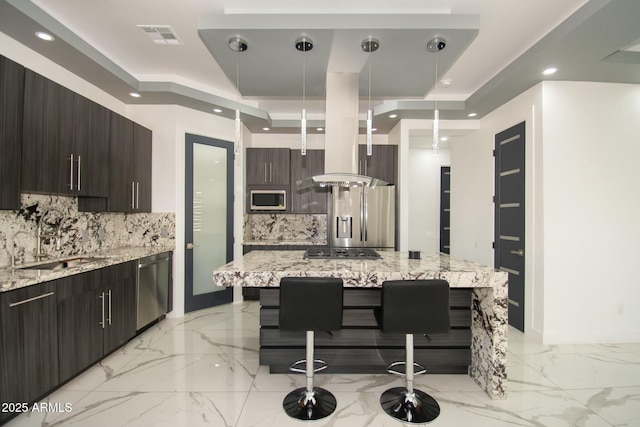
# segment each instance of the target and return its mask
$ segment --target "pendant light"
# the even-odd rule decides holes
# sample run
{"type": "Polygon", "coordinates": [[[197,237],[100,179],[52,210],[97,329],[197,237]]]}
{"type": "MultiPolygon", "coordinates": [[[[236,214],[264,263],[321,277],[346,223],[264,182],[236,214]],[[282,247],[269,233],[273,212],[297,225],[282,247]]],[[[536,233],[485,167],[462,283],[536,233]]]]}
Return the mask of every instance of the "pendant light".
{"type": "Polygon", "coordinates": [[[437,94],[438,82],[438,53],[446,47],[446,40],[437,37],[430,40],[427,44],[427,50],[430,52],[435,53],[435,79],[434,92],[435,102],[433,126],[433,137],[432,148],[433,154],[438,154],[439,150],[439,115],[437,94]]]}
{"type": "MultiPolygon", "coordinates": [[[[239,54],[247,50],[248,46],[246,41],[237,35],[229,40],[229,45],[230,49],[236,52],[236,85],[238,93],[238,102],[240,97],[239,74],[239,54]]],[[[241,121],[239,105],[235,108],[235,127],[234,150],[234,154],[238,155],[241,151],[242,141],[242,130],[243,126],[241,121]]]]}
{"type": "MultiPolygon", "coordinates": [[[[303,73],[302,96],[301,128],[301,155],[306,155],[307,136],[306,127],[306,79],[306,56],[303,55],[303,73]]],[[[295,48],[302,53],[312,50],[313,46],[312,40],[305,36],[300,36],[295,43],[295,48]]]]}
{"type": "MultiPolygon", "coordinates": [[[[366,138],[367,156],[372,156],[372,125],[373,111],[371,107],[371,77],[372,59],[369,55],[368,66],[368,104],[366,126],[366,138]]],[[[379,47],[379,40],[369,37],[361,42],[361,47],[364,52],[369,53],[375,52],[379,47]]]]}

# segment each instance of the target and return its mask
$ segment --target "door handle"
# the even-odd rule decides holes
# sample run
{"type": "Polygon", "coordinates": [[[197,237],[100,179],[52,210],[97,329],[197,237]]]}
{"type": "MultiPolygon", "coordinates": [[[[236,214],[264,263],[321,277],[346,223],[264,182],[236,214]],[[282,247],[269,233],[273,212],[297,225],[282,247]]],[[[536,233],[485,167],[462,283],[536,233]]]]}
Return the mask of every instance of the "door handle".
{"type": "Polygon", "coordinates": [[[524,250],[522,249],[518,249],[520,250],[511,250],[510,253],[518,256],[523,257],[524,255],[524,250]]]}
{"type": "Polygon", "coordinates": [[[77,157],[77,190],[80,191],[81,191],[81,157],[79,154],[77,157]]]}
{"type": "Polygon", "coordinates": [[[187,243],[186,245],[186,249],[188,250],[192,250],[197,247],[199,247],[199,245],[195,245],[194,243],[187,243]]]}
{"type": "Polygon", "coordinates": [[[102,327],[102,329],[105,329],[105,308],[104,306],[105,302],[104,297],[105,299],[104,292],[102,292],[98,298],[101,300],[101,320],[99,323],[102,327]]]}
{"type": "Polygon", "coordinates": [[[69,186],[71,191],[73,191],[74,185],[73,180],[74,182],[74,156],[72,152],[70,155],[69,162],[70,160],[70,182],[69,186]]]}

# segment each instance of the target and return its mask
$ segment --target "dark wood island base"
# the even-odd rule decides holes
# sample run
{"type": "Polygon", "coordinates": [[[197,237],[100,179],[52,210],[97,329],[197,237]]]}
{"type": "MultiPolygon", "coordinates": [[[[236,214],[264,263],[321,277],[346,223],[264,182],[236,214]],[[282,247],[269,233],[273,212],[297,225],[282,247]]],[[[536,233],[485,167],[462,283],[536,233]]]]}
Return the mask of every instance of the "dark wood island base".
{"type": "MultiPolygon", "coordinates": [[[[381,288],[344,288],[344,298],[343,325],[341,330],[323,333],[319,332],[315,334],[315,357],[327,361],[328,367],[323,373],[385,373],[389,363],[405,360],[405,334],[394,334],[382,333],[374,316],[374,308],[381,305],[381,288]]],[[[430,334],[431,341],[421,335],[414,335],[415,349],[415,362],[424,366],[428,373],[444,373],[467,374],[471,363],[472,318],[471,313],[472,289],[462,288],[451,288],[450,293],[451,329],[447,334],[430,334]]],[[[260,365],[269,365],[271,373],[289,373],[289,364],[305,358],[305,332],[282,331],[278,328],[279,306],[279,288],[260,288],[260,365]]]]}

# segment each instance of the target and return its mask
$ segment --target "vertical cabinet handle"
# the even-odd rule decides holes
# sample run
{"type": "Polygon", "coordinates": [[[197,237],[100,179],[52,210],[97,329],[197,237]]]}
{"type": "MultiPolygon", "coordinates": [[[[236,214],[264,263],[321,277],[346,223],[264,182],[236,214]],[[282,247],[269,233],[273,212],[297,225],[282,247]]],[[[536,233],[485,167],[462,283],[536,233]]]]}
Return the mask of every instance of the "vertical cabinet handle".
{"type": "Polygon", "coordinates": [[[267,177],[267,163],[264,163],[264,181],[265,183],[268,182],[267,177]]]}
{"type": "Polygon", "coordinates": [[[269,179],[270,177],[269,181],[272,182],[273,182],[272,169],[272,164],[270,161],[269,166],[269,179]]]}
{"type": "Polygon", "coordinates": [[[69,187],[71,191],[73,191],[74,183],[73,185],[74,177],[74,156],[72,152],[70,155],[69,161],[70,159],[70,182],[69,187]]]}
{"type": "Polygon", "coordinates": [[[101,320],[99,323],[102,327],[104,330],[105,326],[105,317],[104,296],[104,292],[102,292],[98,298],[101,300],[101,320]]]}
{"type": "Polygon", "coordinates": [[[81,157],[79,154],[77,157],[77,164],[78,162],[77,171],[77,190],[80,191],[81,191],[81,157]]]}
{"type": "Polygon", "coordinates": [[[134,209],[135,209],[135,183],[136,182],[132,181],[131,192],[131,208],[134,209]]]}
{"type": "Polygon", "coordinates": [[[135,208],[138,209],[139,209],[139,182],[136,182],[136,204],[135,208]]]}
{"type": "Polygon", "coordinates": [[[111,288],[108,292],[108,325],[110,326],[112,323],[112,301],[111,288]]]}

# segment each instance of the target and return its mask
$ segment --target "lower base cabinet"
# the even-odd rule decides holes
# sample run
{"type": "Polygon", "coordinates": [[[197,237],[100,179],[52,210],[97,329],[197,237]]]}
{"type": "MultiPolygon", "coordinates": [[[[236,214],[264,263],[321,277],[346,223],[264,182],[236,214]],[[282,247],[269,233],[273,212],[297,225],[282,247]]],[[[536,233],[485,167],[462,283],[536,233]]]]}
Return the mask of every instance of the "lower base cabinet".
{"type": "Polygon", "coordinates": [[[0,359],[0,399],[3,407],[0,413],[0,422],[21,412],[25,412],[24,404],[34,401],[56,387],[59,383],[58,362],[58,344],[56,322],[57,314],[56,285],[52,282],[46,283],[6,292],[0,294],[0,341],[2,345],[0,359]]]}
{"type": "Polygon", "coordinates": [[[136,262],[129,262],[61,279],[69,282],[64,284],[58,298],[58,331],[60,383],[68,380],[126,342],[135,335],[135,286],[136,262]]]}
{"type": "Polygon", "coordinates": [[[0,424],[28,409],[31,404],[81,372],[134,337],[136,333],[136,282],[137,262],[131,261],[11,291],[0,293],[0,401],[3,409],[0,413],[0,424]]]}

